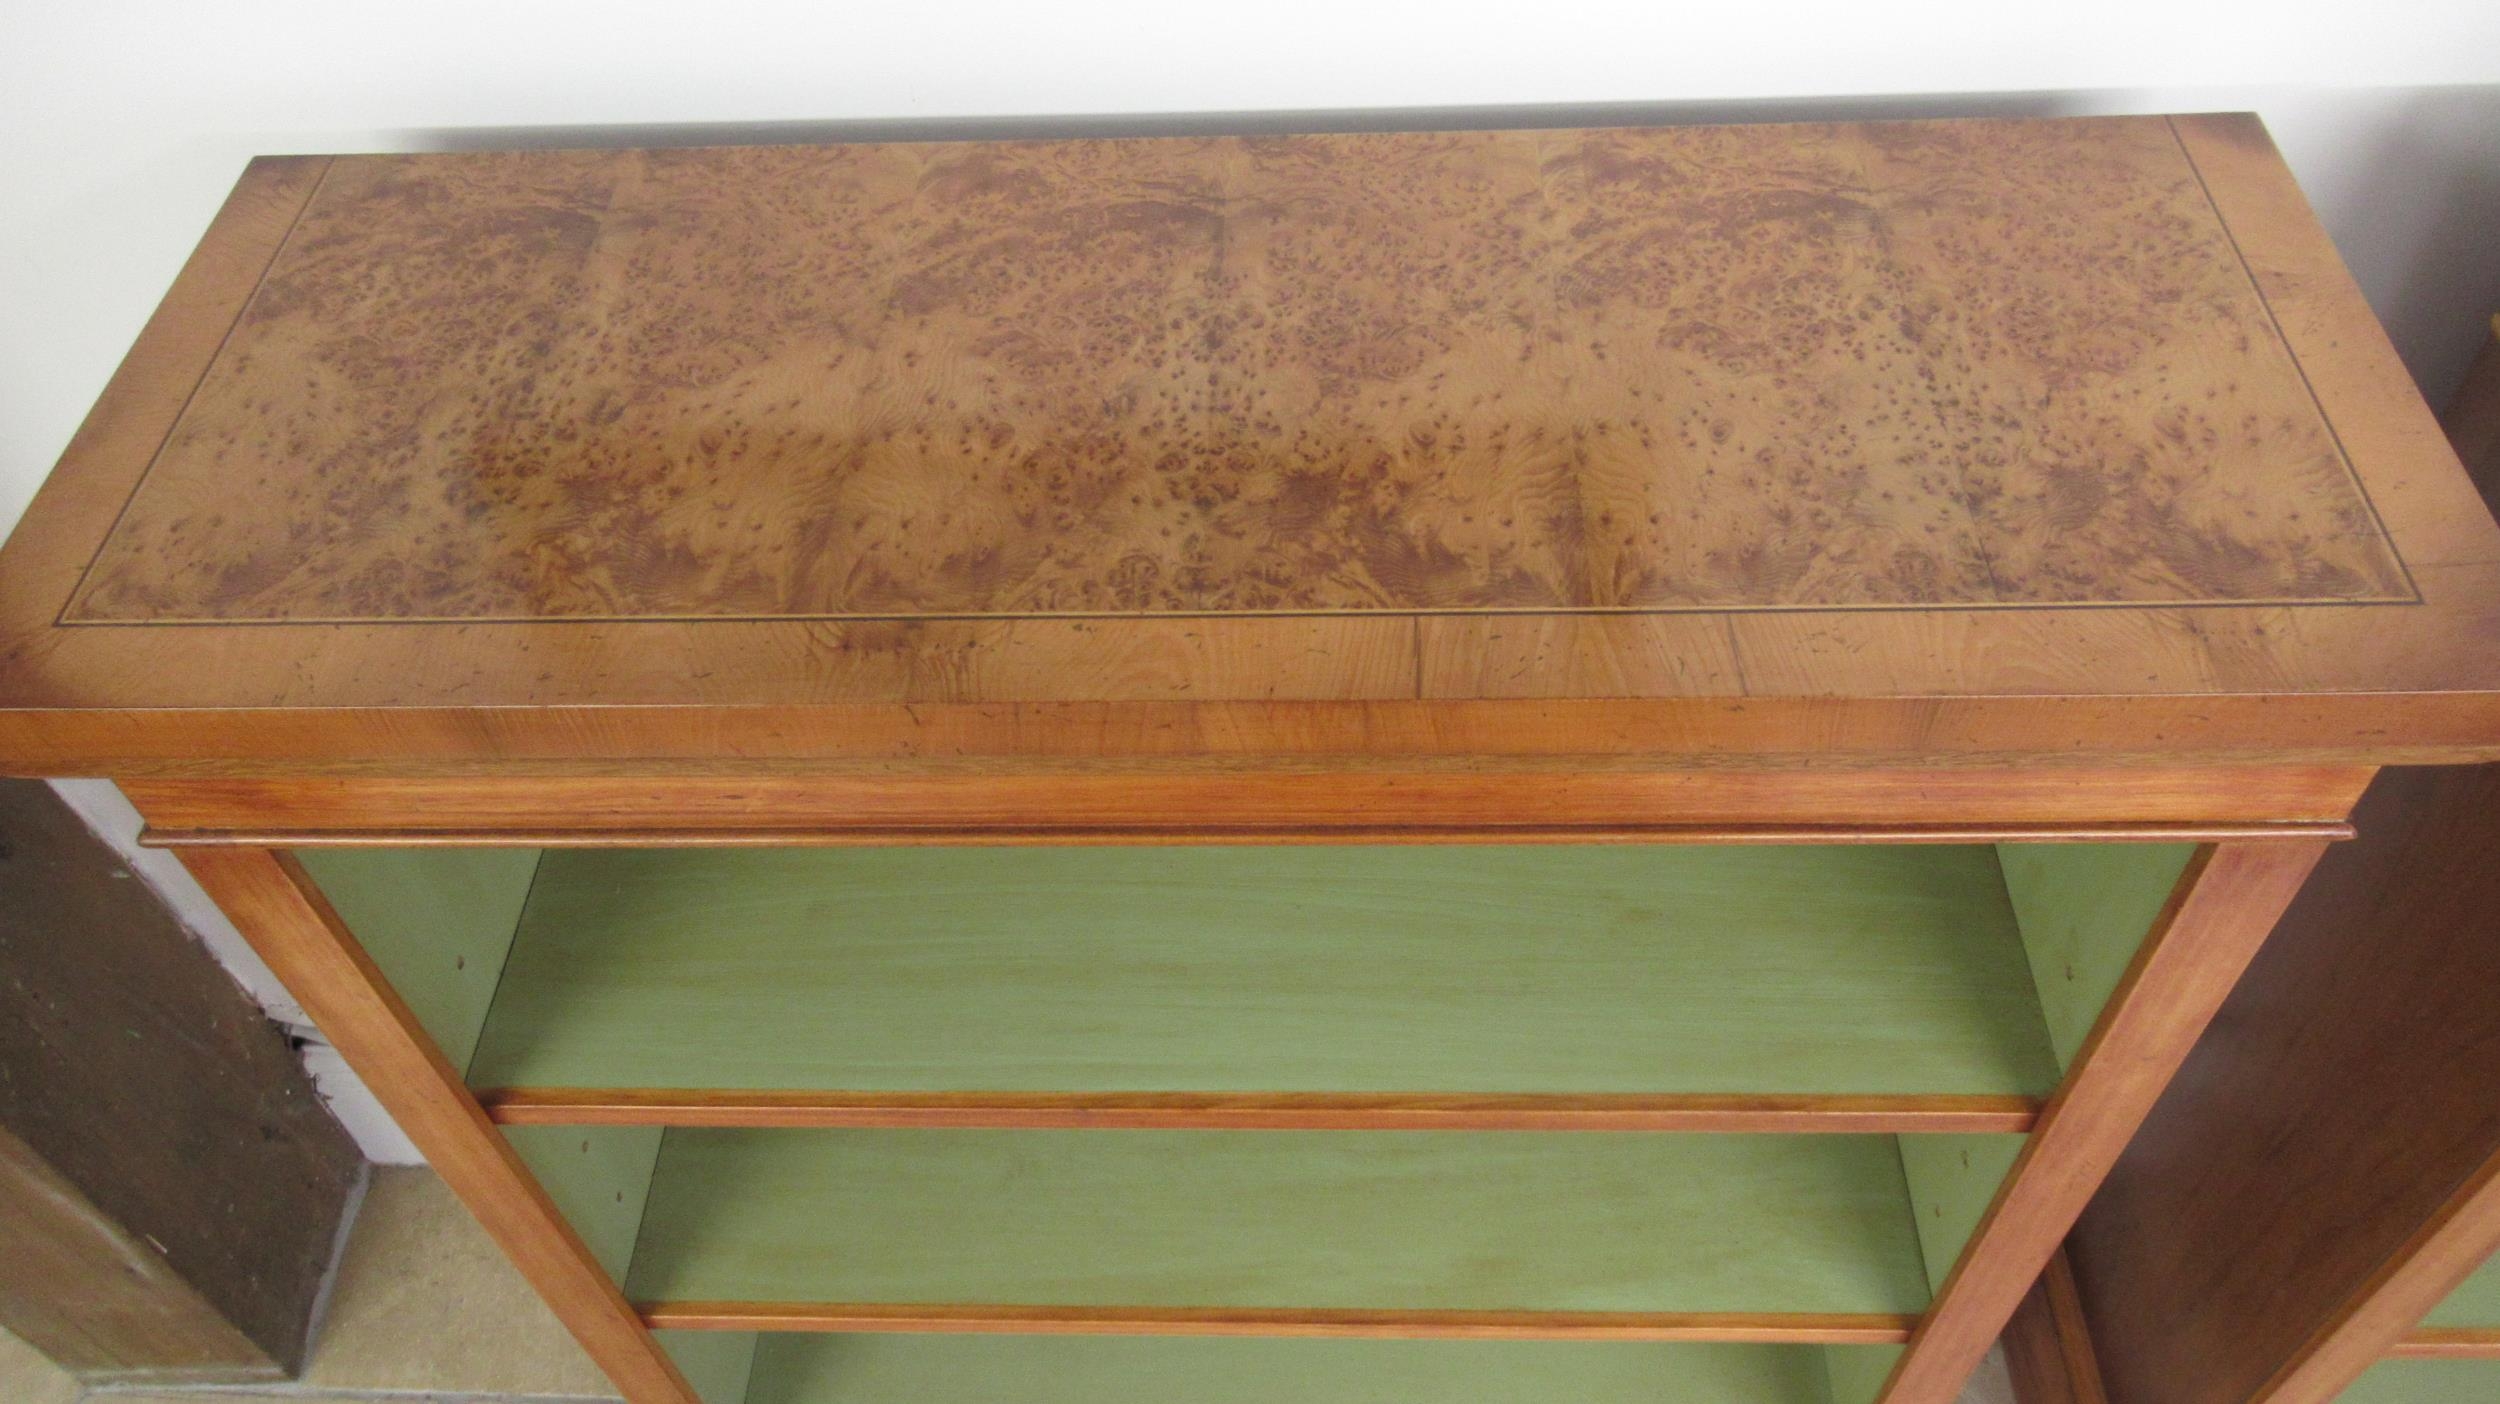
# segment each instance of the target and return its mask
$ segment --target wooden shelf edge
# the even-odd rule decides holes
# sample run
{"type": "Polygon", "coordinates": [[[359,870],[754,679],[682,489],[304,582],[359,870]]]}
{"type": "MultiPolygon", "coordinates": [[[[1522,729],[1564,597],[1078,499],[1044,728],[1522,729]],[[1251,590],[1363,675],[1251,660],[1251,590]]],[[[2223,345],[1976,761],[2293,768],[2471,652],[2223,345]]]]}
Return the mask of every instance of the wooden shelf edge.
{"type": "Polygon", "coordinates": [[[1145,826],[893,826],[791,829],[710,827],[422,829],[208,829],[149,826],[139,835],[140,846],[158,848],[264,848],[469,846],[600,847],[748,847],[1136,845],[1499,844],[1976,844],[2002,842],[2180,843],[2348,840],[2355,830],[2341,820],[2277,823],[1990,823],[1959,825],[1799,825],[1417,826],[1413,825],[1231,826],[1188,824],[1145,826]]]}
{"type": "Polygon", "coordinates": [[[1409,1095],[1298,1093],[1199,1094],[893,1093],[511,1087],[479,1093],[491,1119],[506,1125],[647,1125],[736,1128],[1591,1131],[1785,1134],[2026,1133],[2039,1115],[2040,1098],[1985,1095],[1409,1095]]]}
{"type": "Polygon", "coordinates": [[[2419,1327],[2412,1331],[2387,1352],[2389,1358],[2467,1358],[2500,1359],[2500,1327],[2419,1327]]]}
{"type": "Polygon", "coordinates": [[[1884,1345],[1905,1342],[1918,1318],[1904,1315],[1740,1313],[1662,1313],[1284,1308],[1177,1308],[960,1304],[912,1305],[735,1301],[663,1301],[637,1304],[644,1322],[654,1330],[825,1332],[1478,1339],[1884,1345]]]}

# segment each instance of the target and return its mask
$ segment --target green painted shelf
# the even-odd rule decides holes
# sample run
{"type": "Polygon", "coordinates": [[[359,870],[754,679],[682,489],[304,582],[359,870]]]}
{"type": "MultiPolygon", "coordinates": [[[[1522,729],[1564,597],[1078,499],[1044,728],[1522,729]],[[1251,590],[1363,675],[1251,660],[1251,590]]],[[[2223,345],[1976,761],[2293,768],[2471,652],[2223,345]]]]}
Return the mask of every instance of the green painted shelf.
{"type": "Polygon", "coordinates": [[[461,1008],[473,1086],[1059,1093],[1852,1094],[2046,1096],[2060,1072],[1995,850],[1983,847],[1338,847],[549,851],[540,864],[488,1014],[461,1008]]]}
{"type": "MultiPolygon", "coordinates": [[[[2337,1399],[2337,1404],[2473,1404],[2500,1399],[2500,1359],[2388,1359],[2373,1366],[2337,1399]]],[[[805,1395],[793,1395],[793,1403],[819,1404],[805,1395]]],[[[824,1404],[834,1404],[835,1396],[824,1396],[824,1404]]],[[[751,1393],[748,1404],[763,1404],[751,1393]]]]}
{"type": "Polygon", "coordinates": [[[2422,1323],[2428,1327],[2500,1330],[2500,1258],[2487,1262],[2444,1300],[2422,1323]]]}
{"type": "Polygon", "coordinates": [[[1563,1137],[1530,1133],[677,1129],[662,1140],[625,1283],[638,1302],[973,1304],[1034,1307],[1911,1316],[1928,1306],[1931,1285],[1895,1140],[1886,1136],[1649,1134],[1563,1137]]]}
{"type": "Polygon", "coordinates": [[[1838,1347],[1457,1341],[1451,1342],[1125,1338],[881,1336],[805,1337],[767,1337],[758,1347],[743,1404],[1103,1404],[1107,1401],[1208,1404],[1642,1404],[1856,1404],[1870,1396],[1855,1381],[1878,1373],[1832,1357],[1870,1356],[1887,1365],[1891,1352],[1879,1347],[1838,1347]]]}

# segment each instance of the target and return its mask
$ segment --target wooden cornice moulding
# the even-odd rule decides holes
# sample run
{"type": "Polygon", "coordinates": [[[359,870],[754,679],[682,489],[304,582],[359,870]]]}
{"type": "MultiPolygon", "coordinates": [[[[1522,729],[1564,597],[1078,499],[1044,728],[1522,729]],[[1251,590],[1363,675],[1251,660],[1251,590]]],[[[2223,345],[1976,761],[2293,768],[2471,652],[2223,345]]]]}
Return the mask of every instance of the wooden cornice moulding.
{"type": "Polygon", "coordinates": [[[996,771],[956,768],[782,775],[395,779],[172,779],[124,781],[158,844],[392,844],[501,841],[550,846],[609,843],[988,842],[1285,842],[1323,839],[1398,842],[1821,841],[1966,842],[2077,837],[2146,841],[2338,837],[2371,772],[2360,767],[2143,769],[1855,770],[1435,769],[996,771]]]}

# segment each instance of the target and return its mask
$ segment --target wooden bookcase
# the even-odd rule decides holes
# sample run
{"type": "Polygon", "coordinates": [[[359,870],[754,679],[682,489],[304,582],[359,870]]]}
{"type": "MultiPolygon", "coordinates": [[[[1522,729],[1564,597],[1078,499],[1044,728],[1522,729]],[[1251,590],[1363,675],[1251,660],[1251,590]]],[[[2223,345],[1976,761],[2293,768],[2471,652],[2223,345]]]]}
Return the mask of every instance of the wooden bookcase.
{"type": "MultiPolygon", "coordinates": [[[[2500,766],[2383,771],[2353,815],[2363,837],[2324,862],[2081,1221],[2072,1240],[2083,1286],[2079,1313],[2109,1367],[2115,1404],[2414,1404],[2500,1396],[2500,1124],[2500,941],[2493,940],[2500,881],[2489,855],[2500,836],[2500,766]]],[[[2465,466],[2488,495],[2500,486],[2500,335],[2487,344],[2444,422],[2465,466]]]]}
{"type": "Polygon", "coordinates": [[[2381,764],[2500,757],[2500,539],[2253,118],[305,158],[257,162],[0,561],[0,757],[17,770],[114,775],[634,1404],[851,1404],[1100,1398],[1944,1404],[1995,1338],[2381,764]]]}

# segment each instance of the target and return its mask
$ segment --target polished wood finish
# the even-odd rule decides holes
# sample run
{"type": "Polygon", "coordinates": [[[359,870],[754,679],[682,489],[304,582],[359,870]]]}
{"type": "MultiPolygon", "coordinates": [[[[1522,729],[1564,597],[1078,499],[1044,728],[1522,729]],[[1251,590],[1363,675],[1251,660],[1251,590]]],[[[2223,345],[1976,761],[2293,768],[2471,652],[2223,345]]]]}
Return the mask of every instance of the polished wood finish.
{"type": "Polygon", "coordinates": [[[2500,1327],[2443,1327],[2419,1326],[2408,1332],[2385,1353],[2391,1358],[2500,1359],[2500,1327]]]}
{"type": "Polygon", "coordinates": [[[699,1404],[680,1374],[475,1100],[294,859],[264,850],[187,851],[184,863],[348,1060],[437,1172],[477,1217],[631,1404],[699,1404]]]}
{"type": "Polygon", "coordinates": [[[2067,1254],[2062,1249],[2051,1261],[2006,1328],[2002,1342],[2016,1404],[2108,1404],[2086,1318],[2067,1254]]]}
{"type": "Polygon", "coordinates": [[[67,623],[608,619],[872,620],[1629,613],[1869,606],[2403,602],[2414,592],[2171,129],[2161,121],[1867,125],[353,157],[333,160],[62,613],[67,623]],[[331,466],[315,483],[280,470],[281,455],[331,466]]]}
{"type": "Polygon", "coordinates": [[[149,842],[300,846],[477,842],[647,845],[955,842],[1281,842],[1331,838],[1381,842],[1796,841],[1955,842],[2071,838],[2162,841],[2334,836],[2372,773],[2360,767],[2275,768],[1943,770],[1586,768],[1430,769],[1360,765],[1275,772],[1159,767],[1096,773],[990,767],[732,776],[210,779],[139,779],[124,786],[150,819],[149,842]]]}
{"type": "Polygon", "coordinates": [[[43,782],[0,780],[0,1136],[8,1146],[9,1208],[0,1223],[0,1325],[85,1377],[141,1384],[279,1378],[301,1364],[342,1225],[362,1185],[364,1158],[328,1112],[289,1041],[128,862],[43,782]]]}
{"type": "Polygon", "coordinates": [[[1916,1332],[1884,1395],[1885,1404],[1952,1398],[2039,1275],[2324,849],[2324,843],[2211,846],[2199,852],[2091,1033],[2067,1082],[2048,1104],[1977,1231],[1916,1332]]]}
{"type": "Polygon", "coordinates": [[[684,761],[1591,756],[2381,762],[2500,754],[2500,540],[2255,121],[2201,117],[1192,140],[302,158],[256,164],[0,561],[0,758],[35,771],[451,769],[533,760],[625,771],[684,761]]]}
{"type": "Polygon", "coordinates": [[[697,1127],[1226,1129],[1685,1132],[1775,1134],[2017,1133],[2033,1128],[2040,1099],[2016,1095],[1482,1095],[949,1093],[774,1092],[635,1088],[507,1088],[487,1089],[479,1094],[490,1117],[502,1125],[656,1125],[697,1127]]]}
{"type": "Polygon", "coordinates": [[[1467,1340],[1542,1340],[1593,1343],[1630,1341],[1807,1345],[1885,1345],[1907,1341],[1916,1317],[1910,1314],[1579,1312],[1324,1309],[1035,1307],[1015,1305],[924,1305],[711,1301],[670,1301],[645,1304],[642,1317],[655,1329],[791,1332],[831,1332],[1467,1340]]]}

